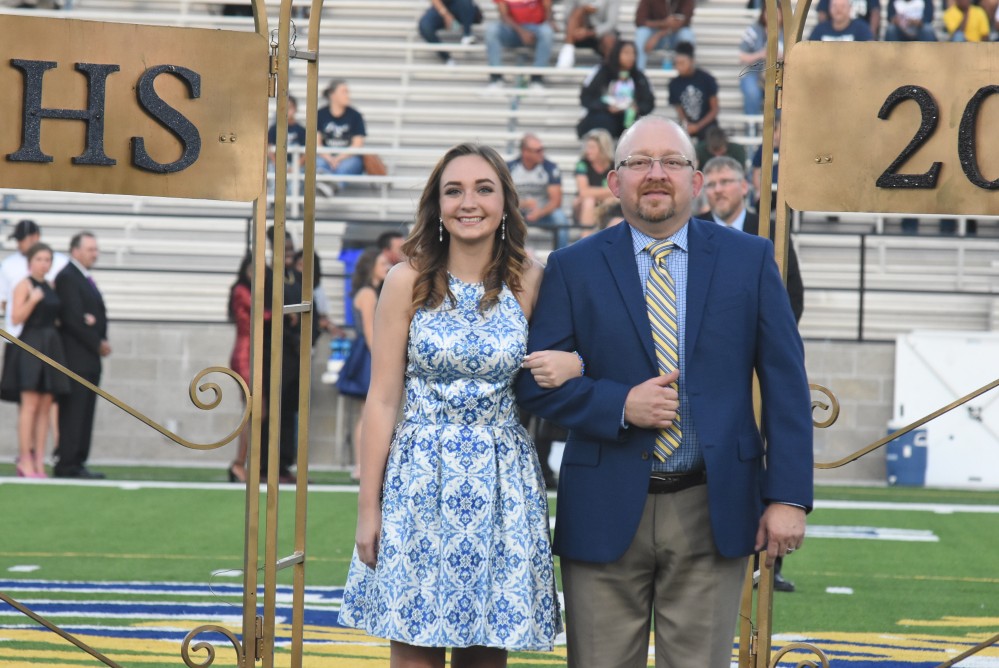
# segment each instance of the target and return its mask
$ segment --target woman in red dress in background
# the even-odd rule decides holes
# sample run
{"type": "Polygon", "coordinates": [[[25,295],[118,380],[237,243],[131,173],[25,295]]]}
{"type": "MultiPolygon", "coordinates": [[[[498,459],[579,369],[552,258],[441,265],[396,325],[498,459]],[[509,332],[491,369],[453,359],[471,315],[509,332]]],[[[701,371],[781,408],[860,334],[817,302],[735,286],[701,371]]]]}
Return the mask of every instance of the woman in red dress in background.
{"type": "MultiPolygon", "coordinates": [[[[252,256],[248,252],[242,260],[236,280],[230,290],[228,306],[228,319],[236,325],[236,336],[230,360],[230,368],[238,374],[250,387],[251,299],[252,256]]],[[[246,457],[248,449],[249,435],[248,429],[244,428],[239,435],[237,455],[228,470],[229,482],[246,482],[246,457]]]]}

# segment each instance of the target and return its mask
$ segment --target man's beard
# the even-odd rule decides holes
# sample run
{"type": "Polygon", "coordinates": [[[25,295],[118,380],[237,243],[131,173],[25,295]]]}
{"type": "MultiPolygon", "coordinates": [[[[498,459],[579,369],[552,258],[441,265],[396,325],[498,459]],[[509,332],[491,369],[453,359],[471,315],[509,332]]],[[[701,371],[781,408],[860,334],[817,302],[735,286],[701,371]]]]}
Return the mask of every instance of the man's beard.
{"type": "Polygon", "coordinates": [[[645,205],[640,202],[638,206],[638,215],[645,221],[651,223],[661,223],[674,217],[676,213],[675,203],[671,202],[669,206],[661,209],[657,207],[649,206],[645,205]]]}

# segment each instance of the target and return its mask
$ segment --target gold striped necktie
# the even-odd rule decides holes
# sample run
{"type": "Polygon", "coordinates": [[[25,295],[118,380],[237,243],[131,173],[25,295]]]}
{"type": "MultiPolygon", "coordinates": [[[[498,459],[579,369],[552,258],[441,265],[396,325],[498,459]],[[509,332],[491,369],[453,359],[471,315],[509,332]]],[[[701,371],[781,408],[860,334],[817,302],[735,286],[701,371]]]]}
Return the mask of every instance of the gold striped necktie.
{"type": "MultiPolygon", "coordinates": [[[[646,285],[646,301],[659,371],[663,376],[668,374],[679,367],[678,328],[675,283],[666,266],[666,258],[675,247],[672,241],[658,241],[648,245],[645,250],[651,254],[653,262],[646,285]]],[[[682,441],[682,432],[678,414],[671,427],[661,430],[657,433],[654,451],[655,457],[662,462],[679,447],[682,441]]],[[[670,386],[677,390],[677,382],[670,386]]]]}

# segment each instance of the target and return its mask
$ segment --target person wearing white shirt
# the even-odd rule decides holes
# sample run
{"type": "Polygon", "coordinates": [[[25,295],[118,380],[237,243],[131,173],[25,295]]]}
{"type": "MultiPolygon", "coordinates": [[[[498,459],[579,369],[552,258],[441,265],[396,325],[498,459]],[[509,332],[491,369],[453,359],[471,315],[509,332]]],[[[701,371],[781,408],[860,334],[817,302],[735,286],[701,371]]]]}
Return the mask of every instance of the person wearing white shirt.
{"type": "MultiPolygon", "coordinates": [[[[32,220],[21,220],[16,225],[14,231],[8,238],[17,240],[17,252],[10,255],[0,263],[0,307],[5,312],[4,329],[14,336],[19,336],[23,325],[14,325],[12,321],[11,297],[15,286],[28,275],[27,253],[30,248],[40,241],[41,231],[39,226],[32,220]]],[[[55,277],[68,261],[68,257],[62,253],[53,253],[52,269],[46,274],[46,278],[50,283],[54,282],[55,277]]]]}

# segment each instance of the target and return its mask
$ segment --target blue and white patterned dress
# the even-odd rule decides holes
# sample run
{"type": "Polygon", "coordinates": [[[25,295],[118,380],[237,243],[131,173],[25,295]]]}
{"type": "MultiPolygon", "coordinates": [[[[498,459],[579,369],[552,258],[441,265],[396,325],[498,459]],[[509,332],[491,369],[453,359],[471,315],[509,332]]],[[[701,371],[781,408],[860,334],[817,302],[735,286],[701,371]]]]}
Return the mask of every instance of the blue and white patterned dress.
{"type": "Polygon", "coordinates": [[[515,297],[504,287],[498,304],[481,314],[477,308],[484,286],[464,283],[451,276],[449,283],[458,303],[452,306],[447,298],[438,308],[417,310],[409,330],[405,417],[395,430],[384,477],[380,542],[376,570],[365,567],[354,552],[339,617],[341,624],[365,630],[368,634],[419,646],[442,647],[490,646],[515,650],[550,650],[562,628],[550,546],[547,496],[536,452],[519,420],[512,385],[526,351],[527,321],[515,297]]]}

